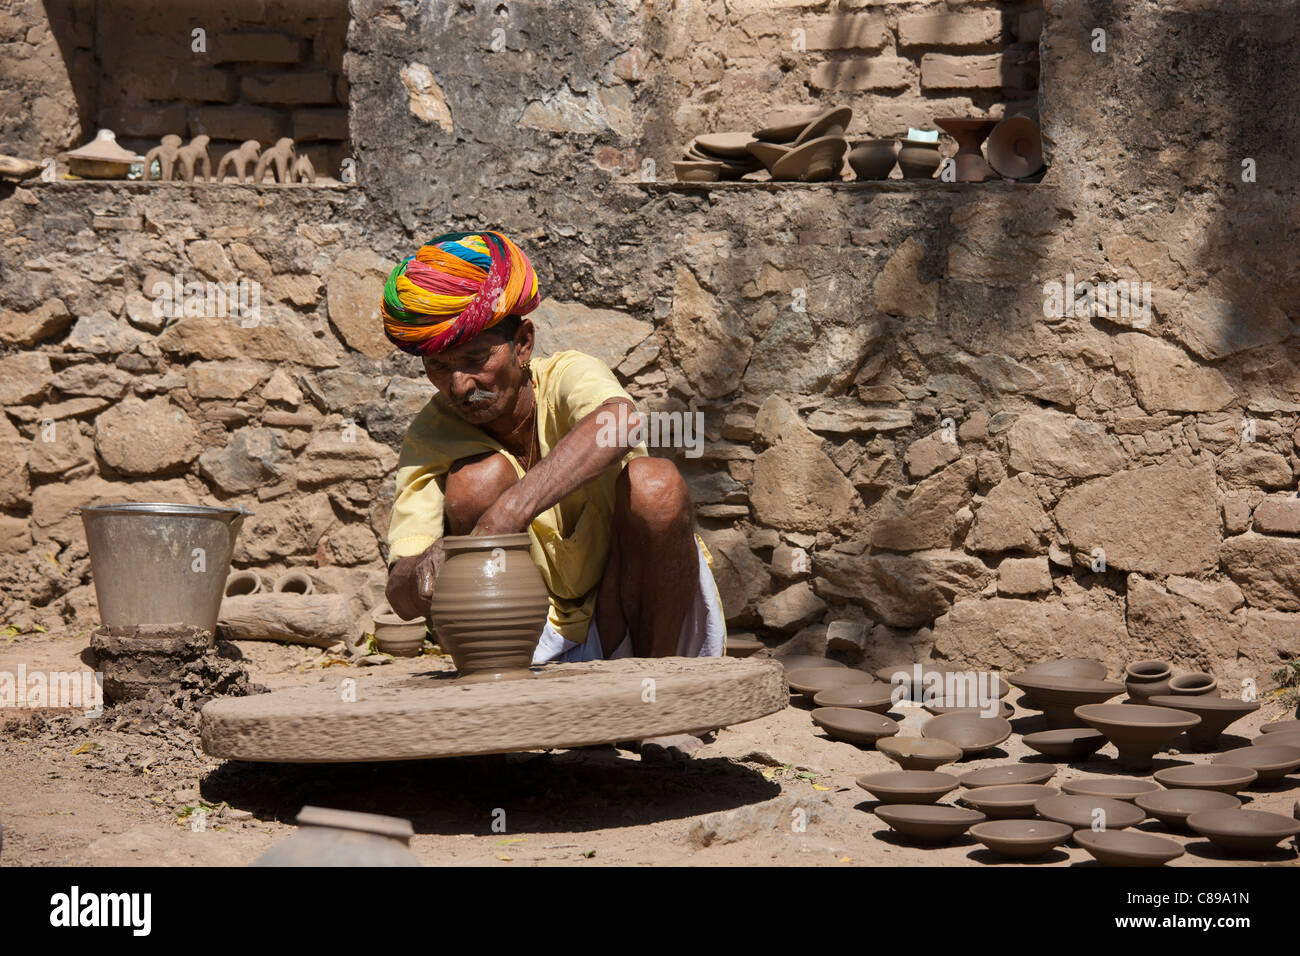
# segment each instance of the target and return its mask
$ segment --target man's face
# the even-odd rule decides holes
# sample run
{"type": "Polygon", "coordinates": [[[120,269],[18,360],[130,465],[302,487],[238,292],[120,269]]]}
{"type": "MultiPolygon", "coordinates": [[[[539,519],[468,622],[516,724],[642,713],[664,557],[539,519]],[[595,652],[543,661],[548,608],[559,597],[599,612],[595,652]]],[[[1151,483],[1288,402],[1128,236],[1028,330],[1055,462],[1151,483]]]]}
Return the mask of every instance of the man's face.
{"type": "Polygon", "coordinates": [[[456,413],[470,424],[482,425],[508,414],[525,379],[518,346],[490,330],[470,341],[422,359],[426,375],[436,388],[448,396],[456,413]]]}

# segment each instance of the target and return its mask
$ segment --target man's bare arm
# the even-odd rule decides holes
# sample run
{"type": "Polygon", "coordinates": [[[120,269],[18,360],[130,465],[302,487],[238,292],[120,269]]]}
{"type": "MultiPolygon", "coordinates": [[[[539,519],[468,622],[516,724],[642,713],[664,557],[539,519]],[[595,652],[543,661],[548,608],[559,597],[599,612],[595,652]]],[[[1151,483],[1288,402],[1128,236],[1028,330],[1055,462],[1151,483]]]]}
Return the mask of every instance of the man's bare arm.
{"type": "Polygon", "coordinates": [[[400,558],[391,566],[386,589],[386,597],[390,606],[399,617],[409,620],[427,616],[434,585],[444,559],[443,543],[441,538],[419,555],[400,558]]]}

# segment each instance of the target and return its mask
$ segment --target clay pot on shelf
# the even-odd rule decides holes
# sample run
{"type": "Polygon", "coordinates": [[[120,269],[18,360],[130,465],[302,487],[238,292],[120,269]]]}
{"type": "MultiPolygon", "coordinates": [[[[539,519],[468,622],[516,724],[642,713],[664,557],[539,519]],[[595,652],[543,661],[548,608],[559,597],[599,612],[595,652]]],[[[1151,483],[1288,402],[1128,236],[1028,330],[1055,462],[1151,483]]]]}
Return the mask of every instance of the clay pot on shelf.
{"type": "Polygon", "coordinates": [[[938,145],[934,143],[924,143],[903,138],[897,157],[898,165],[905,179],[932,179],[941,162],[941,158],[938,145]]]}
{"type": "Polygon", "coordinates": [[[131,172],[132,166],[143,163],[143,158],[119,145],[112,130],[100,129],[93,140],[77,149],[66,152],[65,156],[70,174],[86,179],[126,179],[131,172]]]}
{"type": "Polygon", "coordinates": [[[446,559],[438,577],[430,605],[430,616],[440,644],[452,657],[462,681],[473,682],[530,677],[529,667],[547,618],[549,597],[544,581],[531,556],[528,533],[481,536],[448,536],[443,539],[446,559]]]}
{"type": "Polygon", "coordinates": [[[773,180],[784,181],[817,182],[838,180],[847,146],[847,140],[842,136],[825,136],[803,142],[777,161],[770,170],[773,180]]]}
{"type": "Polygon", "coordinates": [[[1135,703],[1143,703],[1152,696],[1168,694],[1172,670],[1171,665],[1167,662],[1155,660],[1145,660],[1130,663],[1125,669],[1125,688],[1131,701],[1135,703]]]}
{"type": "Polygon", "coordinates": [[[958,151],[954,157],[956,180],[960,182],[981,182],[991,177],[993,172],[980,151],[981,145],[998,122],[990,119],[950,117],[934,121],[955,139],[958,145],[958,151]]]}
{"type": "Polygon", "coordinates": [[[883,180],[888,178],[896,163],[897,142],[891,139],[857,141],[846,157],[858,180],[883,180]]]}
{"type": "Polygon", "coordinates": [[[1199,696],[1215,694],[1217,688],[1217,679],[1212,675],[1205,672],[1195,672],[1174,677],[1169,681],[1169,694],[1183,696],[1199,696]]]}
{"type": "Polygon", "coordinates": [[[985,147],[989,165],[1001,176],[1012,179],[1020,179],[1037,173],[1043,166],[1041,133],[1036,122],[1027,116],[1014,116],[1001,120],[989,135],[985,147]]]}
{"type": "Polygon", "coordinates": [[[718,162],[690,161],[692,162],[673,162],[673,168],[679,182],[715,182],[719,180],[725,164],[718,162]]]}
{"type": "Polygon", "coordinates": [[[422,650],[426,634],[426,625],[424,619],[406,620],[399,617],[388,608],[384,608],[373,613],[375,639],[381,652],[397,657],[416,657],[422,650]]]}

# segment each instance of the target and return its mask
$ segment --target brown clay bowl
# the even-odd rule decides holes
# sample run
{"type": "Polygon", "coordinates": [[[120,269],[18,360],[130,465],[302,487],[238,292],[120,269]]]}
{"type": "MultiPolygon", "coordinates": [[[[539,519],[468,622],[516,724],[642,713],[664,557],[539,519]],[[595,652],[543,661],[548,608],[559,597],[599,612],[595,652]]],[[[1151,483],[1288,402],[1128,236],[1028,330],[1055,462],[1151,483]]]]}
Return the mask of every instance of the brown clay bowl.
{"type": "Polygon", "coordinates": [[[974,789],[1001,786],[1043,784],[1054,776],[1056,767],[1031,764],[1017,763],[984,768],[966,773],[958,779],[963,787],[974,789]]]}
{"type": "Polygon", "coordinates": [[[980,811],[991,819],[1029,818],[1034,816],[1036,802],[1044,798],[1059,795],[1059,790],[1045,785],[1020,784],[1016,785],[981,787],[968,790],[959,797],[960,802],[980,811]]]}
{"type": "Polygon", "coordinates": [[[1153,792],[1161,791],[1160,785],[1150,781],[1132,779],[1124,777],[1094,777],[1065,781],[1060,785],[1063,792],[1069,795],[1092,797],[1104,797],[1127,802],[1134,802],[1138,796],[1153,792]]]}
{"type": "Polygon", "coordinates": [[[1009,682],[1024,691],[1030,696],[1033,707],[1042,711],[1050,729],[1078,727],[1078,721],[1075,716],[1075,708],[1082,705],[1099,704],[1123,693],[1124,688],[1121,684],[1081,677],[1029,675],[1022,672],[1008,677],[1009,682]]]}
{"type": "Polygon", "coordinates": [[[1067,658],[1055,660],[1044,661],[1023,669],[1020,673],[1044,677],[1074,677],[1098,680],[1104,680],[1107,673],[1106,665],[1098,660],[1078,658],[1067,658]]]}
{"type": "Polygon", "coordinates": [[[753,133],[757,139],[768,142],[785,144],[792,142],[825,111],[822,106],[815,105],[810,106],[792,107],[773,112],[766,119],[765,125],[753,133]]]}
{"type": "Polygon", "coordinates": [[[875,815],[895,830],[919,842],[932,843],[946,843],[958,837],[973,825],[985,822],[986,816],[980,812],[955,806],[928,804],[900,804],[879,806],[875,810],[875,815]]]}
{"type": "Polygon", "coordinates": [[[1067,842],[1075,831],[1067,825],[1048,821],[1032,819],[997,819],[978,824],[970,828],[970,835],[989,849],[1004,856],[1017,859],[1031,859],[1043,856],[1055,847],[1067,842]]]}
{"type": "Polygon", "coordinates": [[[839,661],[823,657],[811,655],[789,655],[791,656],[773,658],[781,664],[785,672],[807,668],[822,667],[846,669],[847,665],[839,661]]]}
{"type": "Polygon", "coordinates": [[[1169,690],[1171,695],[1178,696],[1200,696],[1212,694],[1217,691],[1217,679],[1211,674],[1204,672],[1193,672],[1173,677],[1169,682],[1169,690]]]}
{"type": "Polygon", "coordinates": [[[1026,734],[1021,739],[1025,745],[1054,760],[1068,762],[1082,761],[1100,749],[1106,742],[1105,736],[1098,731],[1090,728],[1068,728],[1026,734]]]}
{"type": "Polygon", "coordinates": [[[749,144],[747,148],[751,155],[758,159],[764,168],[771,172],[773,166],[781,159],[790,152],[791,147],[779,144],[755,141],[749,144]]]}
{"type": "Polygon", "coordinates": [[[1068,824],[1076,829],[1087,829],[1092,828],[1097,810],[1104,813],[1104,828],[1110,830],[1118,830],[1137,825],[1145,819],[1145,812],[1131,803],[1104,797],[1060,795],[1043,798],[1035,802],[1034,809],[1037,814],[1046,819],[1068,824]]]}
{"type": "Polygon", "coordinates": [[[672,163],[678,181],[685,182],[714,182],[719,180],[725,164],[719,162],[697,161],[680,161],[672,163]]]}
{"type": "Polygon", "coordinates": [[[1139,795],[1135,800],[1136,804],[1150,816],[1174,830],[1185,832],[1189,831],[1186,820],[1191,814],[1201,811],[1238,808],[1241,804],[1240,799],[1233,795],[1217,791],[1194,789],[1179,789],[1175,790],[1159,790],[1139,795]]]}
{"type": "Polygon", "coordinates": [[[866,775],[856,780],[857,785],[871,793],[881,802],[887,804],[933,804],[957,786],[957,778],[949,774],[931,771],[899,770],[866,775]]]}
{"type": "Polygon", "coordinates": [[[1287,719],[1283,720],[1277,720],[1261,726],[1260,732],[1266,734],[1280,732],[1300,732],[1300,719],[1287,719]]]}
{"type": "Polygon", "coordinates": [[[751,159],[751,155],[747,149],[748,145],[756,140],[750,132],[721,132],[723,133],[702,134],[695,137],[694,144],[700,150],[720,157],[741,159],[747,161],[751,159]]]}
{"type": "Polygon", "coordinates": [[[905,179],[932,179],[941,162],[941,155],[937,143],[927,143],[904,138],[900,140],[900,147],[897,157],[898,165],[905,179]]]}
{"type": "Polygon", "coordinates": [[[841,135],[810,139],[797,146],[774,164],[770,171],[772,178],[778,181],[819,182],[839,179],[845,153],[847,149],[847,140],[841,135]]]}
{"type": "MultiPolygon", "coordinates": [[[[977,716],[985,716],[985,711],[984,707],[957,706],[950,706],[940,697],[938,700],[924,704],[924,709],[933,715],[938,716],[955,713],[977,716]]],[[[997,701],[996,716],[1008,720],[1014,713],[1014,708],[1007,701],[997,701]]]]}
{"type": "Polygon", "coordinates": [[[1077,707],[1075,713],[1078,719],[1103,733],[1117,748],[1121,763],[1136,768],[1150,768],[1155,753],[1164,750],[1177,736],[1201,723],[1196,714],[1178,709],[1137,704],[1092,704],[1077,707]]]}
{"type": "Polygon", "coordinates": [[[963,713],[955,713],[932,718],[921,727],[921,736],[946,740],[959,746],[967,757],[981,753],[999,745],[1011,735],[1012,727],[1008,721],[1000,717],[985,717],[963,713]]]}
{"type": "Polygon", "coordinates": [[[855,142],[847,157],[849,163],[859,180],[883,180],[888,178],[896,163],[896,154],[897,144],[893,139],[887,140],[868,140],[855,142]]]}
{"type": "Polygon", "coordinates": [[[1186,731],[1193,747],[1202,752],[1213,750],[1222,733],[1229,725],[1260,708],[1259,702],[1245,702],[1233,699],[1198,695],[1169,695],[1155,695],[1147,700],[1151,706],[1171,708],[1193,714],[1200,718],[1200,723],[1186,731]]]}
{"type": "Polygon", "coordinates": [[[1187,827],[1207,838],[1218,847],[1228,853],[1250,855],[1268,852],[1283,839],[1300,833],[1300,821],[1277,813],[1239,809],[1203,810],[1187,817],[1187,827]]]}
{"type": "Polygon", "coordinates": [[[1280,746],[1249,746],[1223,752],[1212,758],[1211,763],[1241,767],[1255,770],[1258,776],[1255,782],[1256,786],[1276,783],[1289,774],[1300,768],[1300,747],[1280,746]]]}
{"type": "Polygon", "coordinates": [[[813,698],[814,704],[819,707],[853,708],[866,710],[881,714],[886,713],[893,704],[893,689],[888,685],[877,682],[859,684],[852,684],[826,689],[815,694],[813,698]]]}
{"type": "Polygon", "coordinates": [[[847,668],[843,669],[819,667],[801,668],[786,671],[786,680],[791,690],[812,697],[819,692],[833,688],[856,685],[869,685],[873,683],[869,675],[857,670],[847,668]]]}
{"type": "MultiPolygon", "coordinates": [[[[904,687],[909,698],[919,703],[927,703],[927,693],[931,702],[944,702],[943,706],[957,706],[961,699],[979,701],[978,694],[989,685],[989,673],[947,665],[923,664],[899,664],[879,668],[873,673],[882,682],[904,687]]],[[[1003,698],[1011,691],[1011,685],[999,677],[992,689],[996,697],[1003,698]]]]}
{"type": "Polygon", "coordinates": [[[1208,790],[1229,794],[1234,794],[1244,787],[1254,782],[1258,775],[1255,770],[1240,766],[1218,765],[1186,765],[1159,770],[1153,776],[1157,782],[1170,789],[1189,789],[1208,790]]]}
{"type": "Polygon", "coordinates": [[[726,642],[726,656],[741,658],[751,656],[763,648],[762,642],[756,639],[727,637],[726,642]]]}
{"type": "Polygon", "coordinates": [[[851,121],[852,115],[852,109],[848,107],[826,109],[811,121],[798,135],[793,144],[796,148],[815,139],[834,136],[842,137],[851,121]]]}
{"type": "Polygon", "coordinates": [[[812,720],[833,739],[858,745],[873,745],[879,738],[896,735],[900,728],[897,722],[880,714],[860,709],[837,707],[817,707],[811,713],[812,720]]]}
{"type": "Polygon", "coordinates": [[[1181,845],[1173,840],[1155,835],[1141,832],[1108,829],[1103,831],[1079,830],[1074,833],[1074,842],[1084,849],[1102,864],[1110,866],[1160,866],[1183,855],[1185,851],[1181,845]]]}
{"type": "Polygon", "coordinates": [[[962,750],[954,744],[942,740],[913,737],[890,736],[877,741],[876,749],[893,760],[904,770],[925,770],[932,771],[943,765],[959,760],[963,755],[962,750]]]}
{"type": "Polygon", "coordinates": [[[1277,746],[1300,747],[1300,731],[1289,733],[1276,733],[1265,735],[1259,735],[1251,740],[1251,746],[1277,746]]]}

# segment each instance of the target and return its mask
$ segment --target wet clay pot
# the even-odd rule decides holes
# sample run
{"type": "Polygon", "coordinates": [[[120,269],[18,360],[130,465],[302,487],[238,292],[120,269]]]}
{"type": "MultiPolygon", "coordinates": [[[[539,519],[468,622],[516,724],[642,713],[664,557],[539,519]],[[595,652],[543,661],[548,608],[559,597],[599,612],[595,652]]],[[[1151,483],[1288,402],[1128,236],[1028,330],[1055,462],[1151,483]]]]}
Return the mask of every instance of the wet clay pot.
{"type": "Polygon", "coordinates": [[[949,774],[930,771],[899,770],[879,773],[858,777],[856,784],[869,792],[883,804],[933,804],[958,785],[957,778],[949,774]]]}
{"type": "Polygon", "coordinates": [[[937,144],[920,142],[904,139],[897,155],[897,163],[905,179],[932,179],[941,162],[940,152],[937,144]]]}
{"type": "Polygon", "coordinates": [[[1287,732],[1300,731],[1300,719],[1286,719],[1271,722],[1260,727],[1260,732],[1266,734],[1280,732],[1287,732]]]}
{"type": "Polygon", "coordinates": [[[996,747],[1011,735],[1012,727],[1008,721],[1000,717],[986,717],[968,713],[952,713],[932,718],[921,726],[922,737],[946,740],[961,748],[967,758],[996,747]]]}
{"type": "Polygon", "coordinates": [[[1024,763],[1017,763],[984,768],[969,772],[960,777],[959,781],[962,786],[969,789],[975,789],[1004,786],[1044,784],[1055,775],[1056,767],[1024,763]]]}
{"type": "Polygon", "coordinates": [[[871,746],[879,739],[897,734],[900,728],[898,723],[887,717],[867,710],[839,707],[820,707],[812,710],[811,719],[833,739],[864,746],[871,746]]]}
{"type": "Polygon", "coordinates": [[[1176,696],[1201,696],[1214,694],[1217,689],[1217,679],[1211,674],[1204,672],[1194,672],[1173,677],[1169,683],[1169,693],[1176,696]]]}
{"type": "Polygon", "coordinates": [[[259,867],[417,867],[421,865],[408,846],[414,831],[409,821],[400,818],[326,808],[305,806],[296,818],[300,829],[256,859],[251,865],[259,867]]]}
{"type": "MultiPolygon", "coordinates": [[[[1076,707],[1083,705],[1101,703],[1122,693],[1124,689],[1120,684],[1090,678],[1028,674],[1022,673],[1009,676],[1010,683],[1032,696],[1032,706],[1042,711],[1049,728],[1062,729],[1080,726],[1074,712],[1076,707]]],[[[1028,705],[1022,698],[1021,705],[1028,705]]]]}
{"type": "Polygon", "coordinates": [[[897,143],[891,139],[883,140],[867,140],[856,143],[848,154],[848,162],[859,180],[882,180],[887,178],[895,165],[897,143]]]}
{"type": "Polygon", "coordinates": [[[1040,784],[1018,784],[974,788],[968,790],[959,797],[960,802],[983,813],[991,819],[1016,819],[1033,817],[1035,804],[1042,798],[1060,795],[1056,788],[1040,784]]]}
{"type": "Polygon", "coordinates": [[[1196,715],[1180,709],[1130,704],[1093,704],[1077,707],[1076,714],[1079,719],[1104,734],[1117,749],[1121,764],[1133,768],[1142,769],[1150,767],[1155,753],[1164,750],[1180,734],[1199,725],[1201,719],[1196,715]]]}
{"type": "Polygon", "coordinates": [[[894,736],[877,740],[876,749],[893,760],[904,770],[916,770],[931,771],[962,758],[963,752],[959,747],[946,741],[916,737],[905,737],[894,736]]]}
{"type": "Polygon", "coordinates": [[[1195,714],[1201,718],[1201,723],[1187,731],[1188,737],[1195,749],[1201,752],[1206,752],[1214,749],[1222,733],[1229,725],[1260,708],[1259,702],[1244,702],[1239,700],[1199,695],[1170,695],[1156,695],[1148,699],[1149,705],[1173,708],[1195,714]]]}
{"type": "Polygon", "coordinates": [[[1130,663],[1125,669],[1125,688],[1131,701],[1135,703],[1143,703],[1152,696],[1168,694],[1172,671],[1171,665],[1167,662],[1155,660],[1145,660],[1130,663]]]}
{"type": "Polygon", "coordinates": [[[833,688],[849,686],[877,686],[869,675],[854,669],[838,669],[823,667],[806,667],[786,670],[786,679],[792,693],[799,693],[812,697],[821,692],[833,688]]]}
{"type": "Polygon", "coordinates": [[[525,533],[485,536],[448,536],[443,539],[446,560],[439,574],[430,605],[430,616],[441,647],[451,654],[462,681],[477,682],[520,678],[530,676],[529,666],[546,621],[549,603],[547,588],[530,555],[530,537],[525,533]]]}
{"type": "Polygon", "coordinates": [[[1062,791],[1069,795],[1103,797],[1129,802],[1135,801],[1138,796],[1161,790],[1160,785],[1151,781],[1137,780],[1122,776],[1110,777],[1084,778],[1067,781],[1061,784],[1062,791]]]}
{"type": "Polygon", "coordinates": [[[813,702],[818,707],[852,708],[867,710],[883,715],[893,706],[893,688],[889,685],[877,682],[863,684],[852,684],[822,690],[814,695],[813,702]]]}
{"type": "Polygon", "coordinates": [[[1094,857],[1099,863],[1109,866],[1159,866],[1183,855],[1185,851],[1180,844],[1167,838],[1145,833],[1121,830],[1110,830],[1100,831],[1082,830],[1075,833],[1074,842],[1094,857]]]}

